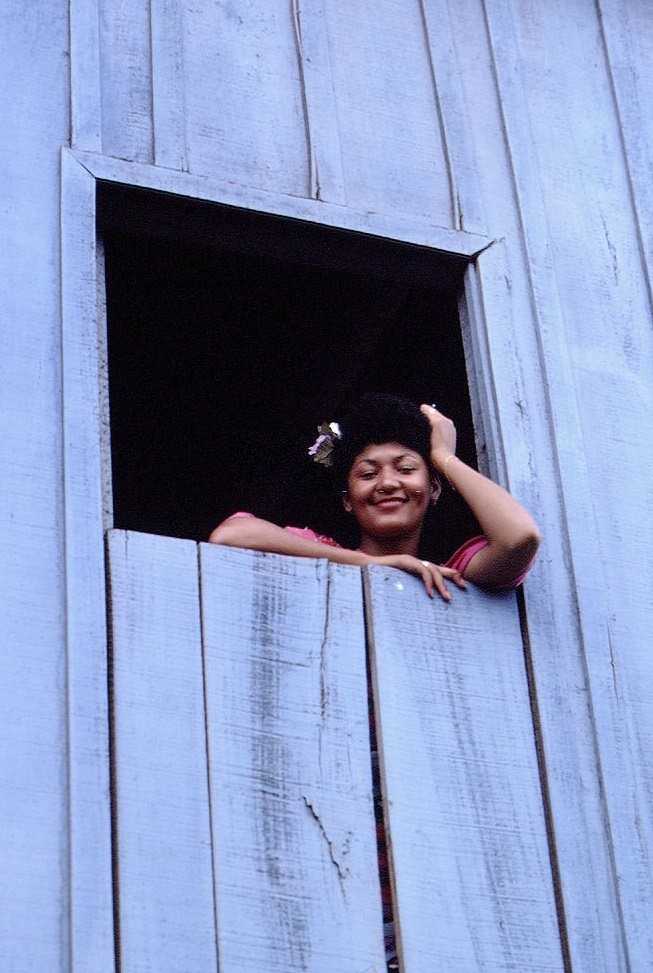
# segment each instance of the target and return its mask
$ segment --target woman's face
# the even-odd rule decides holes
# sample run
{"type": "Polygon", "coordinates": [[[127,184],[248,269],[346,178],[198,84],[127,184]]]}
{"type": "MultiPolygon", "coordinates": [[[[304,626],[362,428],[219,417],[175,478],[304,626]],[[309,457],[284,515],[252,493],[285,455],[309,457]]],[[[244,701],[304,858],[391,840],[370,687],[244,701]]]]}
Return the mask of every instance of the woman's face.
{"type": "Polygon", "coordinates": [[[343,502],[346,510],[353,514],[359,524],[363,540],[370,538],[384,543],[395,540],[399,543],[411,540],[417,541],[428,506],[434,492],[426,463],[418,453],[398,443],[388,443],[380,445],[370,445],[360,452],[354,461],[348,475],[346,491],[343,502]]]}

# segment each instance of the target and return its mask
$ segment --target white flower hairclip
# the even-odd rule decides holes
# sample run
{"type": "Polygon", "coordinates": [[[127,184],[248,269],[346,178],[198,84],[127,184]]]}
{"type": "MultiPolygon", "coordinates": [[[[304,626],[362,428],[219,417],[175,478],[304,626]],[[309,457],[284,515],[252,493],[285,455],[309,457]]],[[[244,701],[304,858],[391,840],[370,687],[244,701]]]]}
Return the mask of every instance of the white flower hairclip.
{"type": "Polygon", "coordinates": [[[308,450],[308,454],[319,464],[329,467],[333,465],[333,460],[332,453],[336,440],[342,439],[342,434],[339,426],[337,422],[323,422],[318,427],[318,436],[315,442],[308,450]]]}

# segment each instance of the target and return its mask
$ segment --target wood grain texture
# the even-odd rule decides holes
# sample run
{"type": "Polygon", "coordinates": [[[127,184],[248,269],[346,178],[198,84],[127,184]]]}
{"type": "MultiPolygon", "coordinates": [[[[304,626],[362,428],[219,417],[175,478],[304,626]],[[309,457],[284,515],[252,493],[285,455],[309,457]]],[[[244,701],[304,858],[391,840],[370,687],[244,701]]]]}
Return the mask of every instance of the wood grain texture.
{"type": "Polygon", "coordinates": [[[505,971],[559,971],[563,969],[519,624],[514,594],[488,595],[470,586],[467,592],[454,591],[451,605],[427,599],[421,583],[394,570],[366,569],[368,627],[382,771],[386,790],[388,826],[396,893],[396,914],[405,973],[434,969],[505,971]]]}
{"type": "MultiPolygon", "coordinates": [[[[505,483],[539,515],[544,537],[535,570],[525,585],[529,638],[542,726],[542,738],[548,772],[548,786],[554,813],[555,848],[562,874],[563,917],[572,962],[582,969],[624,970],[622,935],[601,780],[597,770],[596,728],[588,692],[583,640],[596,645],[592,616],[579,618],[574,575],[569,569],[568,553],[562,560],[560,546],[569,542],[560,485],[539,471],[551,445],[546,438],[546,428],[536,422],[533,414],[539,395],[535,382],[516,399],[523,404],[523,419],[511,422],[511,402],[507,395],[519,364],[518,352],[528,346],[527,336],[518,333],[511,298],[522,285],[520,268],[511,267],[511,259],[501,246],[493,246],[477,262],[483,316],[475,323],[481,326],[481,341],[487,341],[489,374],[494,384],[498,420],[499,450],[506,472],[505,483]],[[529,475],[533,477],[530,489],[523,481],[529,475]],[[509,358],[505,350],[513,346],[515,354],[509,358]]],[[[584,488],[583,452],[574,448],[578,431],[570,420],[565,424],[561,413],[561,427],[566,433],[550,461],[554,470],[567,461],[564,498],[575,505],[575,527],[580,532],[592,522],[591,492],[584,488]],[[574,492],[568,499],[565,487],[574,492]]],[[[555,388],[563,388],[559,373],[552,381],[555,388]]],[[[532,374],[531,367],[523,367],[522,381],[532,374]]],[[[558,359],[561,368],[569,366],[567,356],[558,359]]],[[[579,553],[582,557],[589,548],[585,543],[579,553]]]]}
{"type": "Polygon", "coordinates": [[[341,204],[345,203],[345,194],[337,111],[330,61],[323,0],[292,0],[293,19],[300,69],[305,110],[309,157],[309,195],[313,198],[341,204]]]}
{"type": "MultiPolygon", "coordinates": [[[[571,550],[570,557],[580,613],[583,664],[590,694],[596,753],[605,804],[605,846],[612,860],[612,886],[618,900],[612,928],[620,931],[619,960],[610,959],[610,968],[644,968],[653,961],[650,915],[653,908],[651,782],[653,672],[647,663],[649,566],[625,592],[614,576],[614,560],[651,566],[640,524],[650,521],[650,500],[646,486],[644,431],[653,419],[653,340],[649,329],[633,329],[632,322],[651,317],[650,295],[642,268],[628,172],[596,8],[589,17],[583,5],[548,10],[545,18],[535,4],[525,4],[510,14],[501,4],[487,3],[488,22],[520,207],[525,215],[524,230],[543,361],[549,389],[549,409],[558,435],[559,463],[571,550]],[[507,52],[521,51],[519,74],[508,69],[507,52]],[[541,77],[551,61],[544,51],[555,51],[555,69],[541,77]],[[590,252],[579,266],[578,255],[583,247],[590,252]],[[591,124],[578,124],[577,119],[592,119],[591,124]]],[[[560,718],[546,701],[547,723],[560,718]]],[[[566,800],[555,815],[557,821],[568,815],[566,800]]],[[[578,912],[588,910],[578,889],[578,912]]],[[[573,870],[565,865],[563,873],[567,879],[573,870]]]]}
{"type": "Polygon", "coordinates": [[[477,172],[478,166],[469,132],[468,111],[460,79],[462,68],[457,41],[459,34],[459,16],[447,0],[420,0],[425,32],[442,130],[443,148],[446,155],[448,176],[452,201],[453,225],[458,228],[483,233],[487,230],[477,172]]]}
{"type": "Polygon", "coordinates": [[[409,213],[418,218],[427,217],[441,226],[453,227],[455,223],[451,205],[451,193],[427,43],[419,3],[394,0],[381,4],[368,0],[352,4],[344,0],[328,0],[325,7],[329,41],[329,53],[338,114],[343,170],[348,205],[357,210],[409,213]]]}
{"type": "Polygon", "coordinates": [[[113,758],[121,969],[127,973],[201,971],[217,970],[217,959],[207,765],[197,551],[193,542],[113,530],[108,535],[112,661],[113,758]]]}
{"type": "Polygon", "coordinates": [[[71,145],[76,148],[92,152],[102,152],[102,142],[100,45],[99,0],[69,0],[70,18],[71,145]]]}
{"type": "Polygon", "coordinates": [[[361,589],[359,572],[315,560],[287,558],[202,545],[200,551],[211,793],[221,973],[274,973],[384,970],[381,910],[372,802],[361,589]]]}
{"type": "Polygon", "coordinates": [[[98,321],[95,207],[95,181],[67,150],[62,153],[61,215],[62,267],[63,459],[65,560],[70,823],[70,911],[75,968],[106,970],[113,968],[113,932],[111,878],[111,840],[108,792],[109,788],[106,603],[103,538],[103,446],[107,444],[108,417],[100,411],[100,373],[98,321]]]}
{"type": "Polygon", "coordinates": [[[186,143],[186,126],[184,60],[184,9],[178,0],[150,0],[150,13],[152,64],[154,165],[186,171],[188,167],[186,143]]]}
{"type": "MultiPolygon", "coordinates": [[[[63,973],[72,969],[74,947],[70,924],[69,857],[70,853],[66,689],[65,589],[61,449],[62,432],[59,198],[59,148],[69,137],[68,41],[68,10],[65,2],[24,4],[11,0],[2,4],[0,39],[0,109],[2,116],[0,255],[0,480],[3,498],[0,510],[0,851],[3,861],[0,888],[0,967],[20,973],[42,970],[63,973]]],[[[89,945],[99,930],[91,922],[88,931],[89,945]]],[[[105,972],[98,948],[98,969],[105,972]]]]}
{"type": "Polygon", "coordinates": [[[653,117],[651,92],[647,82],[648,68],[653,58],[653,13],[648,3],[629,3],[624,0],[597,0],[597,7],[621,139],[622,139],[634,219],[651,302],[653,268],[653,192],[650,176],[653,166],[653,117]]]}
{"type": "Polygon", "coordinates": [[[236,0],[225,4],[195,3],[185,18],[184,47],[184,73],[188,160],[190,171],[243,185],[303,196],[309,193],[309,177],[307,135],[300,72],[296,49],[291,3],[271,4],[263,0],[236,0]]]}
{"type": "Polygon", "coordinates": [[[99,0],[102,139],[103,149],[109,155],[119,158],[151,163],[154,158],[153,135],[152,74],[152,59],[149,0],[99,0]]]}
{"type": "MultiPolygon", "coordinates": [[[[525,587],[529,631],[555,831],[555,844],[562,874],[563,924],[568,932],[569,965],[586,970],[624,970],[628,961],[618,900],[610,831],[606,826],[601,776],[597,774],[598,742],[586,667],[586,652],[606,660],[606,630],[601,617],[606,602],[595,594],[607,590],[596,555],[598,480],[589,478],[568,336],[565,332],[560,280],[553,272],[553,249],[540,177],[540,156],[533,139],[531,100],[539,96],[532,86],[537,72],[537,91],[557,75],[550,62],[559,42],[542,47],[536,10],[523,18],[524,36],[519,39],[511,11],[504,5],[464,2],[457,8],[467,27],[458,40],[467,53],[461,78],[470,112],[470,129],[478,157],[485,161],[478,174],[489,222],[499,239],[478,259],[478,347],[485,347],[487,386],[499,422],[489,451],[498,455],[511,490],[538,514],[545,538],[536,571],[525,587]],[[520,57],[537,55],[540,50],[549,52],[526,87],[520,57]],[[586,595],[579,611],[576,586],[579,578],[586,595]]],[[[590,242],[573,255],[576,300],[584,294],[586,262],[593,256],[590,242]]],[[[565,110],[558,104],[551,118],[539,108],[543,137],[553,153],[559,141],[551,138],[551,125],[565,110]]],[[[598,334],[584,309],[579,315],[598,334]]],[[[570,26],[579,13],[570,9],[570,26]]],[[[493,435],[493,422],[485,430],[493,435]]]]}

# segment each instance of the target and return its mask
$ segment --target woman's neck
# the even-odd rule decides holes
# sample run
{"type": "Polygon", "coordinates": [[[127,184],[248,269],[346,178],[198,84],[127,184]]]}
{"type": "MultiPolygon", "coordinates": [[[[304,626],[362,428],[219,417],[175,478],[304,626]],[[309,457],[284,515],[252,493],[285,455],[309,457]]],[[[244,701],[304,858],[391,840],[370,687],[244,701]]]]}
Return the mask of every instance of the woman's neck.
{"type": "Polygon", "coordinates": [[[411,536],[403,538],[389,538],[387,539],[363,536],[357,550],[371,556],[386,556],[394,554],[406,554],[417,557],[420,535],[418,532],[417,536],[411,536]]]}

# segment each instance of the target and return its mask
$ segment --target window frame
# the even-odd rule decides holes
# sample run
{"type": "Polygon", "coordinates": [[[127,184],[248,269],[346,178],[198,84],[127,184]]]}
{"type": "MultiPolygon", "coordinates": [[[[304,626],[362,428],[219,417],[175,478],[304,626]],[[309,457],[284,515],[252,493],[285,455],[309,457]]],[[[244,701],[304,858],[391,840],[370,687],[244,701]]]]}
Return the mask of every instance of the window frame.
{"type": "MultiPolygon", "coordinates": [[[[103,288],[103,254],[97,231],[97,190],[101,182],[170,193],[209,203],[219,203],[429,248],[448,258],[466,262],[464,295],[461,301],[461,321],[477,442],[487,447],[479,451],[479,467],[504,483],[506,470],[495,394],[494,367],[487,350],[484,293],[485,267],[492,275],[495,259],[504,260],[502,249],[492,238],[388,214],[370,213],[306,198],[292,197],[197,177],[187,173],[138,164],[65,148],[62,152],[61,221],[63,435],[62,440],[65,555],[64,573],[66,620],[70,825],[70,904],[72,932],[93,929],[105,946],[107,970],[113,950],[112,902],[113,894],[111,809],[109,797],[111,773],[107,613],[104,538],[112,523],[111,466],[105,307],[103,288]]],[[[95,954],[98,970],[106,968],[95,954]]]]}

